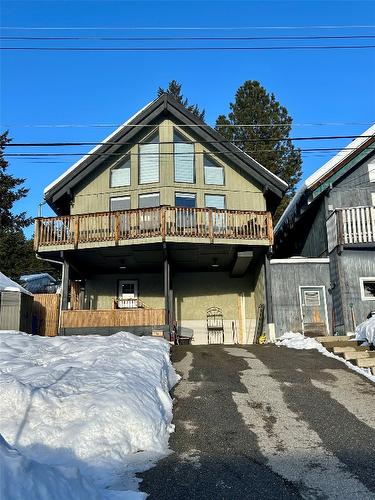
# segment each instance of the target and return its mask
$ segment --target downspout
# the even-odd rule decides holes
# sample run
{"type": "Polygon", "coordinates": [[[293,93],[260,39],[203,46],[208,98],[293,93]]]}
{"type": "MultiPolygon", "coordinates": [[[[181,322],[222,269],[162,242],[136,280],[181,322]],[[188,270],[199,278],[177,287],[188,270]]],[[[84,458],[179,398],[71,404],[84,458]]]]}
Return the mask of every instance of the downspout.
{"type": "Polygon", "coordinates": [[[268,251],[265,255],[265,281],[266,303],[267,321],[268,339],[270,343],[274,343],[276,339],[275,325],[274,321],[273,308],[272,293],[271,280],[270,259],[272,255],[272,251],[271,246],[268,251]]]}
{"type": "MultiPolygon", "coordinates": [[[[40,257],[36,252],[35,254],[37,259],[43,261],[45,261],[61,265],[62,267],[62,274],[64,271],[64,264],[63,262],[51,259],[45,258],[40,257]]],[[[61,298],[60,296],[59,306],[58,325],[58,335],[60,331],[61,322],[62,302],[61,298]]]]}

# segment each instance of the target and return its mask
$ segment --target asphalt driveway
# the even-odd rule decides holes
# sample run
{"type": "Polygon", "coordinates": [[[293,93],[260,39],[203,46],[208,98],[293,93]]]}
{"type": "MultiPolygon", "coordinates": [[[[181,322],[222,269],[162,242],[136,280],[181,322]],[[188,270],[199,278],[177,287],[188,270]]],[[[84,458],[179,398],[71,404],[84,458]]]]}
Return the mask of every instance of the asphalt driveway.
{"type": "Polygon", "coordinates": [[[176,428],[170,439],[171,454],[152,469],[140,475],[143,480],[139,489],[148,493],[151,499],[293,499],[297,498],[320,499],[375,499],[375,387],[370,381],[345,368],[342,363],[325,357],[315,351],[300,351],[273,346],[234,347],[230,346],[178,346],[172,352],[173,362],[182,379],[175,389],[174,423],[176,428]]]}

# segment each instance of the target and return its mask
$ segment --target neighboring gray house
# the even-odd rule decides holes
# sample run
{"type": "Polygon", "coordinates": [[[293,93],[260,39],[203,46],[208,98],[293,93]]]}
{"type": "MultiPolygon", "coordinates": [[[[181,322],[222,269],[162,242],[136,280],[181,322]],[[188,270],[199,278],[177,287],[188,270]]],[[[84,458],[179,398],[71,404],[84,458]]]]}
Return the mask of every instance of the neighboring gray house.
{"type": "MultiPolygon", "coordinates": [[[[325,333],[324,325],[331,325],[332,331],[338,333],[353,331],[356,325],[366,319],[371,310],[375,310],[375,124],[308,178],[294,197],[275,227],[275,239],[274,256],[278,259],[289,259],[295,256],[306,257],[305,263],[299,262],[298,282],[290,279],[297,274],[291,272],[288,266],[281,267],[271,260],[271,277],[274,300],[274,313],[277,303],[284,300],[284,304],[289,301],[291,310],[298,305],[300,312],[301,329],[325,333]],[[320,257],[323,268],[325,257],[329,271],[329,283],[325,270],[317,273],[313,266],[318,264],[309,262],[311,258],[315,260],[320,257]],[[289,283],[284,291],[289,297],[285,300],[280,296],[279,281],[289,283]],[[310,293],[304,293],[307,289],[296,293],[295,287],[305,287],[310,284],[310,293]],[[327,307],[324,313],[323,302],[327,307]]],[[[297,328],[292,314],[286,317],[282,325],[276,325],[276,334],[280,335],[283,331],[297,328]]],[[[295,262],[292,258],[289,262],[295,262]]]]}

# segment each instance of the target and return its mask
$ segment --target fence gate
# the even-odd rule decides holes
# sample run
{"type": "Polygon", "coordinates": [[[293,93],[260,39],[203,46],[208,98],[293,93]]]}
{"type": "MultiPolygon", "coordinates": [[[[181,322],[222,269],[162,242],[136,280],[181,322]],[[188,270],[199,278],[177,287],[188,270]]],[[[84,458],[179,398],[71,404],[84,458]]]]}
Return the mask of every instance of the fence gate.
{"type": "Polygon", "coordinates": [[[58,332],[58,324],[59,314],[60,298],[60,294],[34,294],[34,296],[32,326],[32,333],[44,336],[56,336],[58,332]]]}

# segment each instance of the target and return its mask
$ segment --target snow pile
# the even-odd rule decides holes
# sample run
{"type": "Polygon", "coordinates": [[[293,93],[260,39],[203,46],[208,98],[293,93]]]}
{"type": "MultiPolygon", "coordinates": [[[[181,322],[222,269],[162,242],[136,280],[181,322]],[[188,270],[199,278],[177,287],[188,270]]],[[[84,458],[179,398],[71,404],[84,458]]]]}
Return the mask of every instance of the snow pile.
{"type": "Polygon", "coordinates": [[[86,500],[90,499],[95,500],[100,500],[99,492],[82,477],[77,469],[69,469],[61,467],[55,467],[44,465],[29,459],[22,455],[14,448],[10,447],[8,443],[0,435],[0,475],[1,479],[0,488],[0,498],[4,499],[19,500],[58,500],[69,499],[86,500]]]}
{"type": "Polygon", "coordinates": [[[356,333],[356,339],[359,340],[367,341],[369,344],[373,344],[375,347],[375,316],[373,316],[356,327],[355,335],[356,333]]]}
{"type": "Polygon", "coordinates": [[[338,356],[329,351],[319,342],[313,338],[306,337],[300,333],[294,332],[287,332],[276,340],[276,345],[280,346],[284,346],[289,348],[300,349],[313,349],[317,350],[327,357],[333,358],[339,361],[344,363],[351,369],[375,382],[375,376],[371,374],[370,369],[365,368],[361,368],[351,363],[340,356],[338,356]]]}
{"type": "MultiPolygon", "coordinates": [[[[6,441],[26,458],[19,458],[21,471],[27,459],[51,466],[75,467],[79,469],[80,474],[101,491],[101,498],[113,498],[114,493],[107,489],[122,490],[135,488],[138,482],[133,477],[135,472],[147,469],[153,461],[167,453],[169,433],[173,431],[172,421],[172,401],[168,391],[178,380],[169,359],[169,344],[162,339],[147,337],[138,337],[124,331],[108,337],[97,336],[63,337],[47,338],[12,332],[0,332],[0,391],[1,397],[0,430],[6,441]]],[[[71,479],[78,485],[80,476],[75,473],[71,479]]],[[[38,475],[38,466],[31,469],[38,475]]],[[[131,498],[124,493],[119,498],[131,498]]],[[[81,497],[77,494],[66,499],[81,497]]]]}

